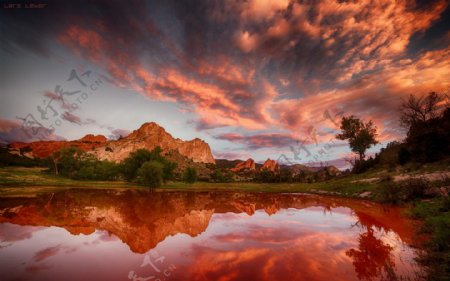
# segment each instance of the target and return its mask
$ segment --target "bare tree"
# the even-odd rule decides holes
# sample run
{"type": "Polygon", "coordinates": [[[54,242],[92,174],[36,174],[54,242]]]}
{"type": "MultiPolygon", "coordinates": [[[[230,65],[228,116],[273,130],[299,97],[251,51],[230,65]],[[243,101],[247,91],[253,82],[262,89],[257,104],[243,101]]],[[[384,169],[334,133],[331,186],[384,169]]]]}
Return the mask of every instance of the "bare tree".
{"type": "Polygon", "coordinates": [[[408,99],[403,101],[400,107],[401,116],[400,119],[401,126],[406,128],[410,128],[410,126],[419,122],[424,122],[430,119],[435,118],[439,116],[441,112],[443,102],[446,96],[435,92],[431,92],[424,96],[416,97],[411,94],[408,99]]]}

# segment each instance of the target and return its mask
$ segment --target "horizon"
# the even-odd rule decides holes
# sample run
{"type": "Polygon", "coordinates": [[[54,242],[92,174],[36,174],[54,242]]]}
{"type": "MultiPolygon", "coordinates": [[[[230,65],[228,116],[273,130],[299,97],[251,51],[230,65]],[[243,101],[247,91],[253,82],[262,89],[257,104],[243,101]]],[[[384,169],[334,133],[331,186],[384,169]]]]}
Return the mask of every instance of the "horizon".
{"type": "Polygon", "coordinates": [[[401,100],[411,95],[421,96],[433,91],[447,93],[450,85],[450,57],[449,4],[445,0],[406,2],[380,1],[376,3],[332,2],[318,1],[312,5],[285,0],[271,1],[251,1],[245,2],[231,1],[227,5],[214,1],[151,1],[113,2],[107,7],[102,1],[62,3],[50,0],[41,8],[29,8],[5,5],[0,9],[2,25],[2,43],[0,47],[2,98],[0,121],[0,143],[59,139],[76,140],[88,134],[103,135],[110,139],[127,134],[147,122],[156,122],[175,138],[190,140],[198,137],[209,144],[215,159],[253,159],[259,163],[267,159],[287,159],[295,164],[330,163],[341,169],[346,164],[344,159],[352,154],[347,143],[334,137],[339,131],[339,121],[342,116],[354,115],[365,121],[373,120],[378,129],[379,144],[371,148],[367,155],[372,155],[390,142],[403,139],[406,133],[400,126],[398,110],[401,100]]]}

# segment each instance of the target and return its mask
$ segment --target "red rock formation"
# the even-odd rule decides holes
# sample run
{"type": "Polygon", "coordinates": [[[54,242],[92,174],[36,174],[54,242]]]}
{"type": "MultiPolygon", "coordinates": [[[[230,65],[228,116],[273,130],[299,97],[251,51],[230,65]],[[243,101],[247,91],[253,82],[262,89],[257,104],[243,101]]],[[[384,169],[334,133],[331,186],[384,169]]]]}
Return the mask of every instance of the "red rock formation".
{"type": "Polygon", "coordinates": [[[127,157],[130,153],[139,149],[146,149],[151,150],[158,146],[162,148],[163,152],[168,152],[172,150],[178,151],[181,155],[190,159],[196,162],[211,163],[215,163],[209,145],[205,142],[197,138],[189,141],[184,141],[180,139],[174,138],[156,123],[152,122],[143,124],[139,129],[134,131],[128,136],[118,140],[109,141],[102,135],[95,136],[90,134],[78,140],[72,141],[41,141],[29,143],[18,142],[8,145],[12,151],[21,149],[29,152],[29,155],[33,157],[44,158],[49,156],[54,152],[64,147],[75,146],[94,155],[101,160],[109,160],[117,162],[122,160],[127,157]]]}
{"type": "Polygon", "coordinates": [[[97,135],[89,134],[77,141],[88,143],[105,143],[107,142],[107,138],[106,137],[102,135],[97,135]]]}
{"type": "Polygon", "coordinates": [[[238,163],[235,167],[230,169],[233,172],[249,171],[253,171],[257,168],[255,168],[255,163],[253,159],[250,158],[246,160],[246,161],[238,163]]]}
{"type": "Polygon", "coordinates": [[[130,153],[139,149],[146,149],[151,150],[158,146],[162,149],[163,152],[168,152],[172,150],[176,150],[182,155],[196,162],[211,163],[215,163],[209,145],[205,142],[197,138],[189,141],[184,141],[180,139],[174,138],[161,127],[157,124],[153,122],[143,124],[139,129],[134,131],[129,135],[119,140],[110,141],[90,152],[98,158],[103,160],[120,161],[127,157],[130,153]]]}
{"type": "Polygon", "coordinates": [[[94,149],[103,145],[108,140],[103,135],[99,135],[95,136],[90,134],[78,140],[70,141],[38,141],[29,143],[19,142],[15,142],[8,145],[11,150],[21,150],[27,153],[30,157],[43,158],[50,156],[54,152],[64,147],[68,147],[73,146],[81,149],[87,151],[94,149]]]}
{"type": "Polygon", "coordinates": [[[269,159],[266,160],[261,168],[261,170],[268,170],[274,172],[278,172],[280,168],[278,162],[269,158],[269,159]]]}

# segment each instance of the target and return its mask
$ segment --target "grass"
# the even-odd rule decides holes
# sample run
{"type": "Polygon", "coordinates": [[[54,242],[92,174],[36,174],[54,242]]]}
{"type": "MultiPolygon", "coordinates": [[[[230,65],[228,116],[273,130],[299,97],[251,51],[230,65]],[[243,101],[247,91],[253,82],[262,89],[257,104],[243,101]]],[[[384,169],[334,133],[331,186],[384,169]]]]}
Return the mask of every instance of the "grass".
{"type": "Polygon", "coordinates": [[[86,181],[74,180],[67,178],[46,173],[44,168],[38,167],[29,168],[25,167],[0,167],[0,197],[13,196],[32,196],[39,193],[56,191],[65,188],[77,187],[90,188],[113,188],[117,189],[138,188],[144,188],[141,186],[122,181],[86,181]]]}
{"type": "MultiPolygon", "coordinates": [[[[188,184],[183,182],[169,182],[158,190],[176,191],[185,190],[196,191],[232,191],[271,192],[297,192],[320,193],[326,193],[351,197],[357,197],[359,193],[366,191],[373,191],[377,186],[367,183],[351,183],[356,179],[363,178],[360,176],[351,176],[347,177],[318,183],[264,183],[244,182],[222,183],[197,182],[192,184],[188,184]]],[[[54,188],[52,189],[74,187],[97,188],[146,188],[142,186],[123,181],[94,181],[74,180],[60,176],[44,173],[45,169],[41,168],[5,167],[0,168],[0,195],[5,195],[14,191],[14,193],[21,193],[17,188],[32,187],[38,190],[44,188],[54,188]]]]}
{"type": "Polygon", "coordinates": [[[411,209],[411,216],[424,221],[423,227],[419,231],[428,235],[429,237],[425,245],[426,250],[423,255],[419,257],[419,262],[426,266],[428,279],[441,281],[446,280],[450,280],[450,197],[442,197],[438,198],[435,198],[425,201],[416,202],[411,209]]]}

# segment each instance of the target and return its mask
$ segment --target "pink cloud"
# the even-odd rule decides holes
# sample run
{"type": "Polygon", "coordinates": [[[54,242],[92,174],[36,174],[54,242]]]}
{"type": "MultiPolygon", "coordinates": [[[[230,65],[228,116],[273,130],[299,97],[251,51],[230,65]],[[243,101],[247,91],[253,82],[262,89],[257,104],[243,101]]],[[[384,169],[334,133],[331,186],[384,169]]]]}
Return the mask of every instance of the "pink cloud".
{"type": "MultiPolygon", "coordinates": [[[[437,1],[425,9],[415,9],[405,2],[385,1],[372,2],[326,1],[317,1],[309,3],[293,3],[281,1],[249,1],[245,3],[230,3],[226,9],[234,10],[239,20],[231,37],[234,41],[224,43],[235,44],[242,56],[233,56],[224,51],[193,58],[182,52],[179,43],[167,36],[153,24],[149,24],[148,31],[163,43],[178,62],[159,65],[146,65],[137,52],[132,52],[139,47],[138,38],[131,37],[128,41],[114,34],[104,35],[101,28],[92,30],[75,25],[69,26],[59,37],[59,41],[77,54],[90,60],[106,70],[118,86],[130,88],[151,99],[182,103],[190,111],[197,115],[198,130],[229,126],[255,130],[284,129],[290,131],[284,139],[279,138],[271,142],[263,136],[258,138],[250,136],[248,140],[239,139],[240,143],[254,146],[283,145],[288,138],[303,138],[309,134],[312,128],[318,132],[317,141],[324,142],[334,135],[340,116],[331,121],[323,118],[325,111],[341,112],[356,115],[366,120],[373,119],[380,132],[380,140],[385,141],[402,138],[404,134],[397,125],[399,100],[411,93],[423,94],[431,90],[446,90],[450,85],[450,56],[448,50],[434,50],[410,57],[406,51],[413,35],[427,30],[440,16],[448,4],[444,1],[437,1]],[[300,69],[289,67],[303,64],[300,69]],[[258,28],[250,28],[252,24],[258,24],[258,28]],[[273,75],[271,65],[275,70],[273,75]]],[[[227,16],[215,10],[210,16],[216,21],[227,22],[227,16]]],[[[99,27],[107,29],[100,21],[99,27]]]]}
{"type": "Polygon", "coordinates": [[[41,140],[66,140],[62,137],[54,134],[54,130],[45,127],[31,126],[25,126],[20,122],[14,120],[4,119],[0,119],[0,144],[8,144],[12,142],[29,142],[41,140]]]}

